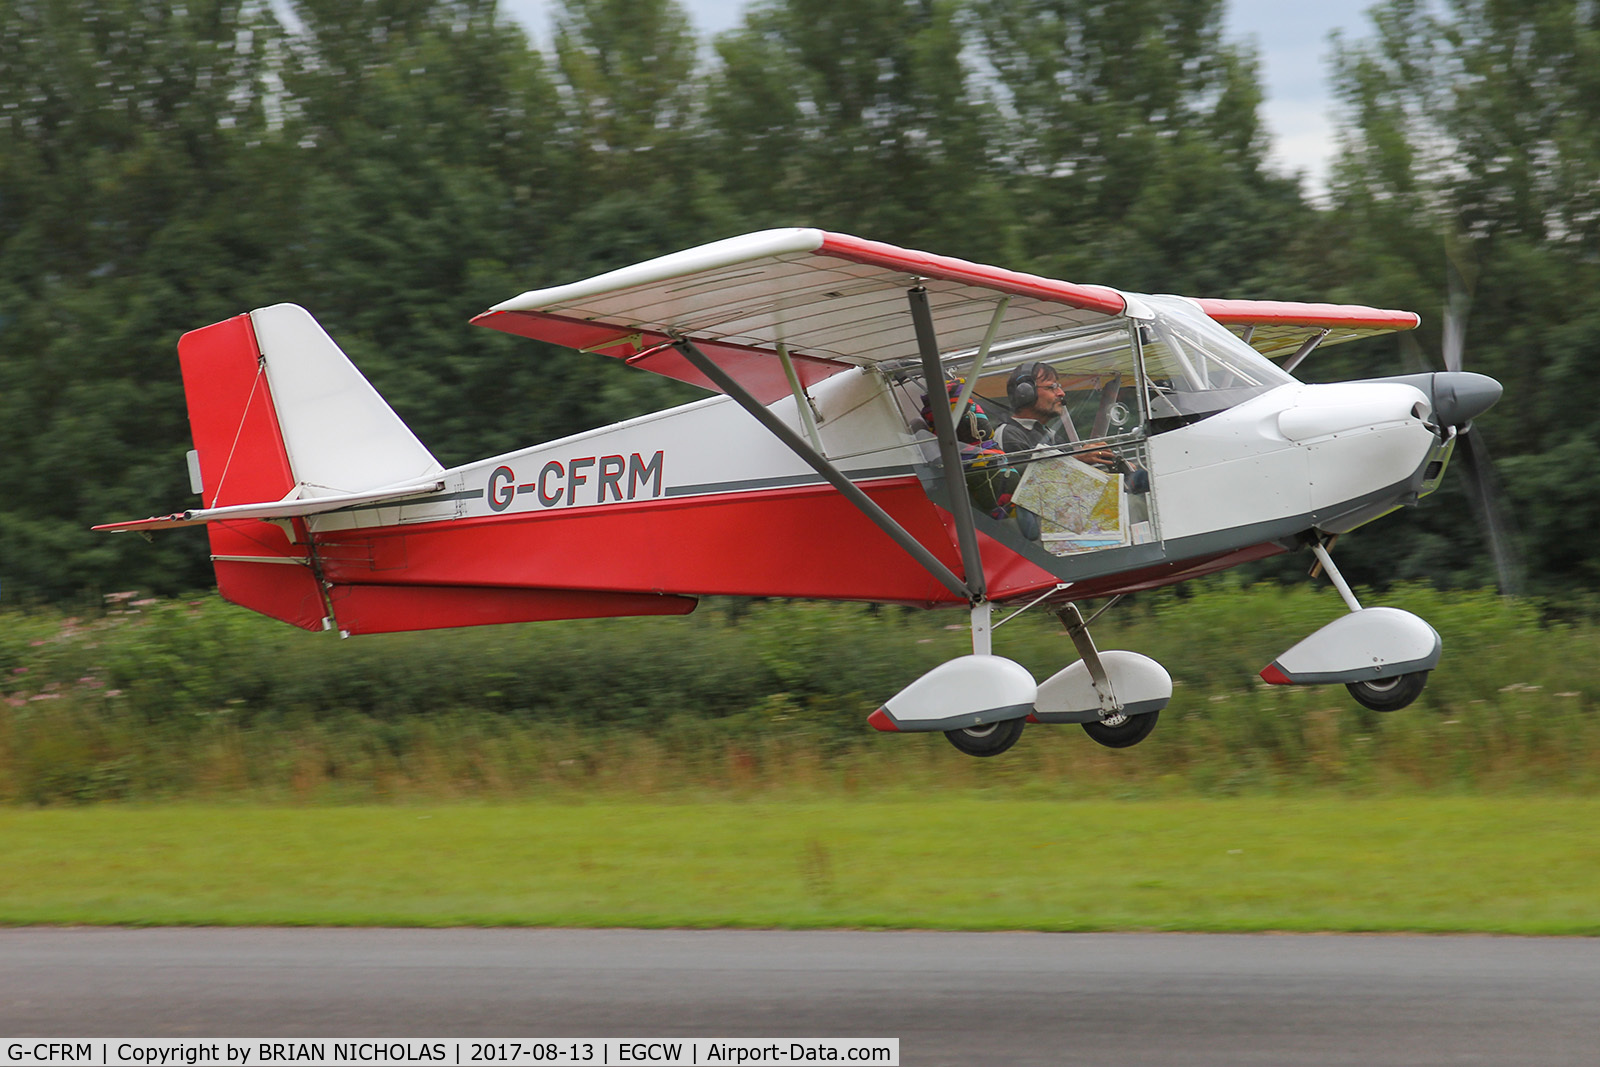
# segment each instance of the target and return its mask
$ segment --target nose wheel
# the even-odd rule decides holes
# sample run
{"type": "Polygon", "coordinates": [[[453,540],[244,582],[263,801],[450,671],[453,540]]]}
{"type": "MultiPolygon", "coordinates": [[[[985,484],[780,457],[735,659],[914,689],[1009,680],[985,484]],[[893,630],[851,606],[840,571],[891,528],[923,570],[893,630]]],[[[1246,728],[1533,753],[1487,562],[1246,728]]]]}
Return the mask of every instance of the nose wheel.
{"type": "Polygon", "coordinates": [[[1419,671],[1394,677],[1347,683],[1346,688],[1356,701],[1369,709],[1381,712],[1389,712],[1401,709],[1411,704],[1422,692],[1426,684],[1429,671],[1419,671]]]}

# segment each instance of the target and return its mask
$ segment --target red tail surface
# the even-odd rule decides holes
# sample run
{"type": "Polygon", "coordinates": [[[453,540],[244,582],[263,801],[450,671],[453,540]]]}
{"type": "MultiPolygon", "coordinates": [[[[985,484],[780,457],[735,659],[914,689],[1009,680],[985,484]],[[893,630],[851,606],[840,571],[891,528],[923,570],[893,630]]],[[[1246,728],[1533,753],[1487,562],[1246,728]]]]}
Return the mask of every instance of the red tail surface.
{"type": "MultiPolygon", "coordinates": [[[[281,499],[296,485],[249,314],[239,316],[183,335],[178,346],[192,435],[199,459],[204,507],[213,507],[281,499]]],[[[243,520],[210,523],[208,531],[218,587],[226,600],[309,630],[321,630],[328,612],[306,548],[303,520],[280,523],[243,520]],[[297,531],[292,542],[284,526],[297,531]]]]}

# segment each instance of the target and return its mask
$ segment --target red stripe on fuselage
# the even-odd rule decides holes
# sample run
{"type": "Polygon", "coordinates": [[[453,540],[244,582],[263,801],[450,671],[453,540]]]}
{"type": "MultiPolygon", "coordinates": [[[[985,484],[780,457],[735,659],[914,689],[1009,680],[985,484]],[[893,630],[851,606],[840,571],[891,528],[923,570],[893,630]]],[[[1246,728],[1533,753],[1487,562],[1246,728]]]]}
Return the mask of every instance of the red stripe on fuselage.
{"type": "MultiPolygon", "coordinates": [[[[541,510],[365,531],[332,531],[316,536],[325,576],[337,584],[410,584],[860,600],[922,604],[961,603],[832,487],[820,485],[541,510]]],[[[934,506],[915,477],[862,483],[866,493],[957,574],[961,565],[946,513],[934,506]]],[[[992,597],[1018,596],[1054,585],[1058,579],[992,540],[979,535],[992,597]]]]}
{"type": "Polygon", "coordinates": [[[698,603],[692,598],[609,592],[374,584],[335,586],[329,598],[340,630],[350,634],[368,634],[521,622],[646,615],[681,615],[690,613],[698,603]]]}

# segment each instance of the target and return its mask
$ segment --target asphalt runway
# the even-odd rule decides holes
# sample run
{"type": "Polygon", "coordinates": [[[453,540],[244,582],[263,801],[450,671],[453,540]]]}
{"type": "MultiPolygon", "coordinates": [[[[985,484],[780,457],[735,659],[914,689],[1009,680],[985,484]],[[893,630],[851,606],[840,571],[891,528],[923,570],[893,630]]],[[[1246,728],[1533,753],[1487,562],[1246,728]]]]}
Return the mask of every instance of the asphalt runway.
{"type": "Polygon", "coordinates": [[[16,928],[0,931],[0,1037],[810,1037],[899,1037],[906,1067],[957,1065],[1600,1064],[1600,939],[1427,936],[1105,934],[457,929],[229,929],[16,928]]]}

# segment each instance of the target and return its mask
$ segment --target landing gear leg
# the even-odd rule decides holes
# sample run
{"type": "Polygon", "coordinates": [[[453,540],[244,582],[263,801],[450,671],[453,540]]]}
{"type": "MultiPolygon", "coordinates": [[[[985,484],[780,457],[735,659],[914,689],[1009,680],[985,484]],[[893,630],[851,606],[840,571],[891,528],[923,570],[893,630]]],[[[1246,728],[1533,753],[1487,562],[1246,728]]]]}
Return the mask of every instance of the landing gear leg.
{"type": "Polygon", "coordinates": [[[1310,546],[1320,565],[1321,569],[1327,576],[1351,612],[1360,612],[1362,608],[1352,590],[1335,565],[1327,548],[1320,540],[1313,540],[1310,546]]]}
{"type": "MultiPolygon", "coordinates": [[[[945,731],[945,735],[951,744],[964,754],[977,757],[989,757],[999,755],[1013,746],[1021,736],[1024,726],[1024,718],[1016,718],[960,729],[945,731]]],[[[974,655],[992,655],[992,604],[985,599],[973,604],[971,611],[971,629],[974,655]]]]}
{"type": "MultiPolygon", "coordinates": [[[[1419,697],[1426,685],[1429,669],[1423,669],[1397,675],[1346,682],[1346,688],[1356,701],[1367,708],[1381,712],[1396,711],[1409,705],[1419,697]]],[[[1316,538],[1309,545],[1320,567],[1313,569],[1313,575],[1320,569],[1334,586],[1353,615],[1361,614],[1364,610],[1334,563],[1325,543],[1316,538]]],[[[1375,609],[1371,614],[1390,609],[1375,609]]],[[[1432,661],[1437,659],[1436,651],[1432,661]]]]}
{"type": "Polygon", "coordinates": [[[1100,721],[1080,724],[1091,739],[1108,748],[1127,748],[1139,743],[1153,732],[1160,712],[1154,711],[1132,716],[1126,714],[1122,703],[1118,700],[1097,649],[1077,606],[1069,603],[1058,614],[1085,666],[1100,704],[1100,721]]]}

